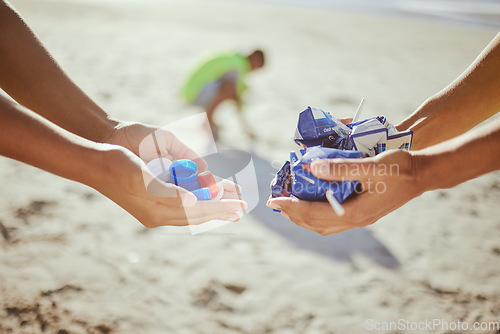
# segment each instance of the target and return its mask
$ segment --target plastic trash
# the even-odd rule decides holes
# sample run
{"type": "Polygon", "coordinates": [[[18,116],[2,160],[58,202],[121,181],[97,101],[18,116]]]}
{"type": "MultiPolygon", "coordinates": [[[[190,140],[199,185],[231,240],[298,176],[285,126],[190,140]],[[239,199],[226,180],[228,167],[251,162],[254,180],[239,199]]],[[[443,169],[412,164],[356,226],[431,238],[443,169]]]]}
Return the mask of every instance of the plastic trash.
{"type": "MultiPolygon", "coordinates": [[[[341,206],[335,202],[342,203],[355,191],[359,181],[330,182],[316,178],[309,170],[310,163],[318,159],[341,158],[360,158],[376,155],[390,149],[410,149],[413,135],[411,130],[399,132],[384,116],[377,116],[345,125],[328,113],[316,107],[309,107],[300,113],[293,141],[301,147],[290,152],[290,161],[287,161],[277,173],[271,184],[271,197],[295,197],[303,200],[314,201],[329,201],[339,216],[343,214],[341,206]]],[[[364,99],[355,114],[359,117],[364,101],[364,99]]]]}
{"type": "Polygon", "coordinates": [[[215,177],[211,172],[207,171],[198,174],[198,167],[194,161],[187,159],[183,159],[172,162],[165,158],[159,158],[151,161],[146,165],[156,177],[164,182],[172,183],[192,192],[198,200],[203,200],[220,199],[223,194],[223,189],[222,182],[215,177]]]}

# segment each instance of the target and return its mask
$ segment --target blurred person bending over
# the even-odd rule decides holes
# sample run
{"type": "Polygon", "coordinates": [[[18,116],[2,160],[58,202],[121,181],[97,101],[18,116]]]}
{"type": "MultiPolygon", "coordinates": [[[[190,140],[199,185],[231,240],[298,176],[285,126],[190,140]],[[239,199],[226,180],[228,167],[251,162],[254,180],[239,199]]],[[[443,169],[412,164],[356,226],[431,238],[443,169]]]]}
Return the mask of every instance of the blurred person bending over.
{"type": "Polygon", "coordinates": [[[217,108],[221,103],[227,100],[231,100],[235,102],[237,107],[240,120],[247,134],[252,138],[255,136],[248,126],[242,114],[242,101],[241,96],[247,88],[245,81],[247,74],[263,67],[265,62],[264,52],[260,50],[256,50],[247,55],[237,52],[221,53],[210,58],[197,67],[191,75],[189,76],[181,90],[181,96],[187,103],[201,107],[206,111],[208,120],[214,136],[217,139],[217,127],[214,121],[214,115],[217,108]]]}

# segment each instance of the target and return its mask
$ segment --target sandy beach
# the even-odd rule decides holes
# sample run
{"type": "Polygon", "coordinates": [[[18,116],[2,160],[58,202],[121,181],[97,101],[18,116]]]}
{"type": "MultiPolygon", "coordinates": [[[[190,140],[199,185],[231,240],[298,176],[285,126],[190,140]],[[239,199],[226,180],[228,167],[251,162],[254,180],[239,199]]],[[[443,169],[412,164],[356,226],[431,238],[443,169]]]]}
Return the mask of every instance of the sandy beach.
{"type": "Polygon", "coordinates": [[[181,103],[177,91],[188,73],[204,56],[222,49],[249,50],[258,46],[268,54],[266,68],[249,78],[250,90],[246,96],[245,115],[259,138],[251,143],[240,127],[232,104],[223,105],[215,118],[221,128],[221,146],[250,152],[258,176],[260,201],[257,207],[240,221],[195,237],[183,228],[148,229],[108,199],[92,189],[6,158],[0,160],[0,333],[116,333],[147,334],[240,333],[244,334],[471,333],[500,333],[496,330],[464,331],[450,329],[369,331],[370,321],[383,322],[441,320],[449,323],[500,322],[500,172],[483,176],[451,189],[426,193],[369,227],[325,237],[297,226],[265,206],[271,178],[287,156],[299,112],[309,105],[320,107],[338,117],[352,117],[361,98],[368,100],[362,116],[386,115],[395,124],[411,113],[427,98],[456,78],[475,58],[497,33],[495,29],[385,14],[356,13],[256,3],[208,0],[145,1],[142,6],[132,2],[107,2],[11,0],[14,5],[65,70],[96,101],[115,118],[163,125],[200,112],[181,103]]]}

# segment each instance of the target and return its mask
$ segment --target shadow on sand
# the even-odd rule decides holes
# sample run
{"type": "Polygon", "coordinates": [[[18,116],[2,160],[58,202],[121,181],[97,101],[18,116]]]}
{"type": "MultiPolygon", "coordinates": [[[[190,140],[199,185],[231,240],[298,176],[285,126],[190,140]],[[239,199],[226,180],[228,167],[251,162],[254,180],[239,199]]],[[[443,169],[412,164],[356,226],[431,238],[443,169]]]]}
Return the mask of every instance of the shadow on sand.
{"type": "Polygon", "coordinates": [[[369,258],[376,263],[387,268],[396,269],[401,265],[397,259],[369,230],[362,228],[353,229],[342,233],[328,236],[322,236],[316,233],[298,226],[283,217],[266,206],[266,202],[270,194],[270,189],[269,185],[277,170],[273,168],[270,162],[260,157],[254,152],[248,152],[227,148],[220,151],[216,158],[204,157],[211,167],[211,171],[223,177],[228,177],[235,175],[249,164],[251,158],[254,164],[258,186],[259,198],[258,205],[249,213],[255,217],[265,226],[297,246],[301,248],[309,250],[338,261],[351,262],[354,254],[360,253],[369,258]]]}

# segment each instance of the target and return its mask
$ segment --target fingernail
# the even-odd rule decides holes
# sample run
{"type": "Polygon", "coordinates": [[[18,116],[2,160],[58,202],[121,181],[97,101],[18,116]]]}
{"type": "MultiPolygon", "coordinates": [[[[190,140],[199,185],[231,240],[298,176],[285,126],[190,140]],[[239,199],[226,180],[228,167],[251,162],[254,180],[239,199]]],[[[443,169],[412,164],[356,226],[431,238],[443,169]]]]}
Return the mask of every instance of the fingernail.
{"type": "Polygon", "coordinates": [[[291,220],[289,216],[285,213],[282,211],[281,214],[283,216],[289,220],[291,220]]]}
{"type": "Polygon", "coordinates": [[[270,200],[266,204],[269,208],[277,210],[281,210],[280,206],[274,202],[270,200]]]}

